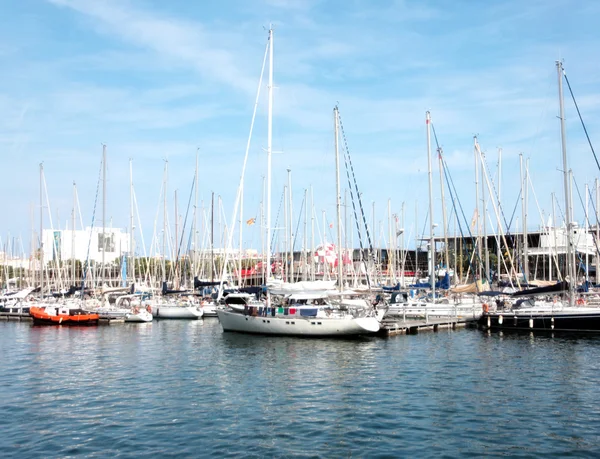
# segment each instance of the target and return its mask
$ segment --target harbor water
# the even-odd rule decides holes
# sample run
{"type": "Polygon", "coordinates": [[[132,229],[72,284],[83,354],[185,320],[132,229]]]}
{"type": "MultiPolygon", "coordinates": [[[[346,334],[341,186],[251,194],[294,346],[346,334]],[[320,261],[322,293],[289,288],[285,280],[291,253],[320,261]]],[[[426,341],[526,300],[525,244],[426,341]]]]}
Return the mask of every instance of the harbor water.
{"type": "Polygon", "coordinates": [[[530,456],[587,457],[600,453],[600,404],[597,396],[600,385],[600,338],[497,334],[470,329],[387,338],[343,340],[286,338],[223,333],[216,318],[197,321],[170,321],[90,327],[36,327],[28,323],[0,323],[1,364],[0,369],[0,457],[383,457],[530,456]]]}

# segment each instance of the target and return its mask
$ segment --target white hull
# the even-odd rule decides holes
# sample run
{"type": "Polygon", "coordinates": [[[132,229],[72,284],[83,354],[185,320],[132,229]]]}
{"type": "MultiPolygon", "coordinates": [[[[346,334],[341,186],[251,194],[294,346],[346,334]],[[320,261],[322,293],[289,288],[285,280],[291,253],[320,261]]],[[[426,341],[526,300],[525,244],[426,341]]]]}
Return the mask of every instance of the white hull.
{"type": "Polygon", "coordinates": [[[198,319],[202,317],[203,313],[202,309],[195,306],[178,306],[162,305],[153,307],[152,314],[155,318],[166,319],[198,319]]]}
{"type": "Polygon", "coordinates": [[[208,304],[206,305],[202,305],[201,308],[203,313],[202,317],[217,317],[217,309],[215,305],[213,304],[208,304]]]}
{"type": "Polygon", "coordinates": [[[104,308],[92,309],[89,310],[98,314],[100,318],[105,319],[123,319],[131,312],[131,308],[110,308],[102,307],[104,308]]]}
{"type": "Polygon", "coordinates": [[[152,314],[147,311],[143,309],[136,313],[134,312],[126,315],[124,321],[130,323],[139,323],[152,322],[153,318],[152,314]]]}
{"type": "Polygon", "coordinates": [[[348,336],[373,334],[380,330],[380,325],[376,318],[370,317],[353,318],[349,316],[342,318],[292,317],[272,317],[250,316],[224,310],[217,310],[219,320],[224,331],[232,331],[259,334],[299,336],[348,336]]]}

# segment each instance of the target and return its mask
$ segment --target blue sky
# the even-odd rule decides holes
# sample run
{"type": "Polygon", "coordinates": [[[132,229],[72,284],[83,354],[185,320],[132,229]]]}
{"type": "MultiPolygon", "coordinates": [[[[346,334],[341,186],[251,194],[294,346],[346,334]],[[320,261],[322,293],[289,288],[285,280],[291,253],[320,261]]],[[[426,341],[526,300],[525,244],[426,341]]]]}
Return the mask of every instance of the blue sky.
{"type": "MultiPolygon", "coordinates": [[[[427,168],[424,111],[430,112],[469,221],[474,208],[473,137],[476,133],[495,175],[497,147],[503,147],[503,195],[505,211],[511,214],[518,194],[518,153],[529,158],[534,194],[547,219],[551,208],[550,193],[555,191],[563,204],[555,60],[562,58],[593,141],[600,139],[600,35],[597,30],[600,5],[592,1],[505,1],[501,2],[272,0],[205,2],[142,0],[3,0],[0,21],[0,165],[2,172],[1,237],[20,235],[28,248],[32,205],[38,206],[38,164],[43,161],[55,229],[70,219],[72,181],[76,181],[85,225],[90,225],[103,142],[108,147],[108,213],[114,226],[126,227],[129,213],[129,158],[133,158],[134,182],[147,246],[156,217],[165,158],[169,160],[169,199],[172,213],[173,190],[178,189],[180,214],[185,215],[197,148],[201,156],[200,195],[206,206],[212,191],[222,197],[224,218],[230,221],[270,22],[275,26],[275,56],[273,198],[275,216],[289,167],[293,170],[294,208],[299,210],[305,188],[313,185],[318,223],[325,209],[328,221],[335,218],[332,107],[338,102],[369,222],[374,201],[377,219],[386,227],[388,197],[396,214],[405,201],[407,233],[414,226],[415,202],[419,204],[420,228],[427,210],[427,168]]],[[[246,186],[244,219],[257,216],[266,164],[266,94],[263,90],[251,150],[246,186]]],[[[599,175],[570,100],[566,98],[569,160],[580,188],[599,175]]],[[[260,247],[258,225],[245,229],[247,246],[260,247]]],[[[542,221],[532,192],[529,217],[532,229],[542,221]]],[[[438,166],[434,169],[435,193],[439,196],[438,166]]],[[[576,196],[577,218],[584,218],[576,196]]],[[[438,197],[435,220],[441,222],[438,197]]]]}

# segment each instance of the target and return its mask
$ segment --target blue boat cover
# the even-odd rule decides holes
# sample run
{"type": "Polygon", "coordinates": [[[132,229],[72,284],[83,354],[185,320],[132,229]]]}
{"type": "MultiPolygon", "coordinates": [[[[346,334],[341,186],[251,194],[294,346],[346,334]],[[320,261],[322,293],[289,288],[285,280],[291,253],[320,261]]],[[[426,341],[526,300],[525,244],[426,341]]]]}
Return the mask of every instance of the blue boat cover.
{"type": "MultiPolygon", "coordinates": [[[[437,282],[436,283],[436,289],[449,289],[450,287],[450,280],[449,275],[446,271],[446,273],[443,279],[437,282]]],[[[413,284],[409,285],[409,287],[416,288],[431,288],[431,284],[429,283],[415,283],[417,284],[413,284]]]]}

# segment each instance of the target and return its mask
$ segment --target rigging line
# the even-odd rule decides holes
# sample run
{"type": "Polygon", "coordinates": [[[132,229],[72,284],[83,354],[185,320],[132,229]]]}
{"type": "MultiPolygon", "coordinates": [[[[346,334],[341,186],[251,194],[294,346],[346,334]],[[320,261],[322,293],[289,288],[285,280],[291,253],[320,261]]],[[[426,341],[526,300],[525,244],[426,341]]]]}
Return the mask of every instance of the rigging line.
{"type": "MultiPolygon", "coordinates": [[[[368,259],[374,259],[373,250],[373,246],[368,226],[367,224],[361,197],[358,187],[356,177],[351,159],[350,152],[341,117],[338,106],[336,105],[338,112],[338,120],[344,144],[344,157],[346,162],[346,154],[347,156],[346,168],[349,163],[353,179],[360,210],[367,239],[370,249],[368,259]]],[[[366,269],[366,278],[367,284],[370,290],[371,283],[368,269],[366,269]]],[[[357,220],[356,211],[355,213],[355,217],[357,220]]],[[[357,228],[359,225],[358,220],[357,222],[357,228]]],[[[359,231],[359,239],[360,237],[360,229],[359,231]]],[[[362,250],[362,243],[361,248],[362,250]]]]}
{"type": "Polygon", "coordinates": [[[362,233],[358,216],[356,208],[356,204],[354,198],[354,194],[350,177],[349,173],[349,169],[346,154],[344,150],[344,158],[346,174],[348,182],[348,185],[350,193],[350,198],[352,205],[354,216],[354,220],[356,225],[360,248],[360,258],[362,262],[364,259],[364,246],[362,238],[362,233]]]}
{"type": "MultiPolygon", "coordinates": [[[[195,176],[194,176],[191,187],[190,192],[186,214],[184,219],[184,223],[181,234],[180,241],[178,246],[178,250],[176,256],[175,265],[177,265],[183,242],[185,230],[189,213],[189,210],[191,202],[195,187],[195,176]]],[[[190,241],[188,241],[188,247],[191,242],[191,233],[190,235],[190,241]]]]}
{"type": "MultiPolygon", "coordinates": [[[[491,175],[489,167],[485,156],[478,147],[483,161],[484,174],[487,175],[487,182],[492,186],[495,197],[496,202],[498,202],[498,209],[502,216],[505,225],[507,224],[506,220],[497,190],[496,190],[494,182],[490,179],[491,175]]],[[[511,226],[513,217],[514,218],[522,191],[521,189],[513,210],[513,213],[511,217],[511,226]]],[[[503,238],[511,237],[510,226],[507,226],[507,231],[503,238]]],[[[519,266],[522,273],[524,276],[524,269],[519,259],[516,264],[519,266]]],[[[510,242],[514,243],[514,239],[510,242]]],[[[534,198],[535,196],[535,190],[534,192],[534,198]]],[[[498,232],[500,233],[500,229],[498,232]]],[[[537,203],[537,197],[536,200],[537,203]]]]}
{"type": "MultiPolygon", "coordinates": [[[[341,120],[338,108],[338,120],[341,129],[345,147],[343,152],[344,154],[344,159],[346,175],[348,183],[355,221],[357,229],[361,251],[361,259],[363,258],[363,254],[364,248],[362,237],[362,233],[356,207],[356,203],[354,199],[354,191],[351,180],[350,175],[350,168],[348,164],[347,144],[343,128],[341,124],[341,120]]],[[[358,198],[358,189],[356,192],[358,198]]]]}
{"type": "Polygon", "coordinates": [[[600,171],[600,163],[595,152],[590,138],[586,127],[581,114],[573,92],[565,71],[563,70],[563,74],[571,95],[577,112],[587,139],[591,150],[598,168],[600,171]]]}
{"type": "Polygon", "coordinates": [[[429,209],[426,214],[426,217],[424,222],[423,231],[422,230],[419,246],[419,248],[421,248],[423,244],[422,244],[425,238],[424,237],[427,226],[427,223],[429,219],[429,209]]]}
{"type": "Polygon", "coordinates": [[[275,223],[275,228],[271,228],[272,232],[270,244],[270,249],[272,254],[273,253],[273,249],[278,232],[276,229],[278,225],[278,221],[280,214],[285,194],[285,188],[282,194],[282,195],[276,216],[275,223]]]}
{"type": "MultiPolygon", "coordinates": [[[[82,302],[84,297],[83,293],[85,286],[86,274],[89,269],[88,265],[92,236],[92,232],[94,227],[97,204],[102,174],[102,160],[101,165],[98,177],[96,193],[94,203],[90,233],[90,237],[88,241],[88,245],[85,264],[82,265],[82,271],[83,269],[82,278],[82,296],[81,294],[82,302]]],[[[104,244],[104,238],[103,241],[104,244]]]]}
{"type": "Polygon", "coordinates": [[[298,234],[299,226],[303,216],[303,212],[305,204],[305,198],[303,198],[301,206],[299,213],[298,221],[296,226],[296,230],[294,233],[294,237],[292,241],[292,253],[293,255],[298,234]]]}
{"type": "MultiPolygon", "coordinates": [[[[578,187],[576,179],[573,176],[573,182],[575,185],[580,202],[585,213],[585,205],[581,195],[579,187],[578,187]]],[[[589,227],[589,219],[587,213],[586,214],[586,223],[585,227],[586,229],[585,234],[587,240],[587,234],[588,236],[587,230],[589,227]]],[[[600,255],[600,250],[598,246],[598,244],[595,238],[593,238],[594,240],[594,244],[596,248],[596,252],[600,255]]],[[[577,247],[575,247],[576,253],[577,251],[577,247]]],[[[579,237],[578,240],[579,242],[579,237]]]]}
{"type": "MultiPolygon", "coordinates": [[[[442,158],[442,165],[444,174],[449,191],[457,217],[457,221],[462,239],[466,241],[463,229],[460,218],[458,218],[458,213],[456,209],[456,202],[458,202],[466,227],[469,229],[469,234],[472,241],[472,236],[463,210],[460,201],[455,194],[456,191],[454,185],[453,181],[447,169],[447,166],[443,157],[442,158]]],[[[467,255],[467,260],[469,260],[469,265],[471,268],[471,254],[467,245],[466,242],[463,246],[465,251],[467,255]]]]}
{"type": "MultiPolygon", "coordinates": [[[[192,186],[191,186],[189,199],[183,226],[181,234],[180,241],[177,252],[175,262],[175,270],[177,271],[178,264],[179,262],[179,258],[183,242],[190,206],[192,198],[195,188],[196,175],[194,173],[194,177],[192,182],[192,186]]],[[[190,231],[190,233],[188,240],[187,248],[189,252],[191,245],[193,235],[190,231]]]]}
{"type": "Polygon", "coordinates": [[[520,190],[516,200],[512,215],[511,214],[511,219],[507,228],[508,230],[507,236],[511,236],[510,230],[510,226],[511,227],[516,214],[517,209],[519,204],[519,202],[522,192],[522,190],[520,190]]]}
{"type": "Polygon", "coordinates": [[[596,219],[596,225],[600,224],[599,223],[598,216],[598,212],[594,203],[594,200],[591,193],[591,189],[589,188],[588,187],[588,192],[590,200],[591,206],[592,204],[592,209],[595,215],[596,219]]]}
{"type": "MultiPolygon", "coordinates": [[[[444,169],[444,173],[446,176],[448,182],[448,176],[450,180],[448,184],[450,190],[450,183],[455,195],[457,195],[455,186],[446,162],[442,155],[442,161],[444,169]]],[[[459,199],[457,199],[459,207],[468,231],[470,239],[473,240],[473,236],[470,230],[470,227],[467,220],[461,203],[459,199]]],[[[485,277],[489,286],[490,282],[489,277],[488,278],[489,273],[485,272],[485,277]]],[[[480,259],[478,254],[476,254],[479,263],[483,264],[483,261],[480,259]]],[[[469,260],[471,260],[471,256],[469,253],[467,247],[467,254],[469,254],[469,260]]],[[[469,261],[469,266],[471,266],[471,261],[469,261]]],[[[462,226],[461,228],[461,234],[462,232],[462,226]]],[[[460,228],[460,222],[459,225],[460,228]]]]}
{"type": "MultiPolygon", "coordinates": [[[[442,165],[446,179],[447,184],[451,194],[452,200],[454,195],[457,195],[455,186],[452,178],[448,169],[447,164],[443,155],[439,155],[442,161],[442,165]],[[454,189],[454,194],[453,194],[452,189],[454,189]]],[[[469,237],[473,240],[473,237],[465,215],[464,210],[461,203],[459,199],[457,199],[462,215],[469,233],[469,237]]],[[[437,147],[439,148],[439,145],[433,124],[431,123],[433,132],[437,147]]],[[[471,256],[468,251],[467,244],[465,244],[465,249],[469,257],[469,266],[471,266],[471,256]]],[[[460,219],[457,219],[459,223],[459,227],[463,240],[465,239],[460,222],[460,219]]],[[[489,285],[490,281],[488,277],[489,273],[486,273],[485,277],[489,285]]],[[[483,264],[483,262],[477,254],[477,258],[479,263],[483,264]]]]}
{"type": "Polygon", "coordinates": [[[373,251],[373,245],[362,203],[361,195],[359,191],[355,173],[351,157],[348,143],[344,128],[343,127],[342,119],[338,109],[338,119],[344,143],[345,151],[345,155],[347,154],[349,164],[353,179],[358,201],[359,201],[359,206],[363,220],[363,223],[365,227],[365,231],[369,245],[371,251],[373,251]]]}
{"type": "MultiPolygon", "coordinates": [[[[485,168],[488,177],[488,181],[491,185],[494,195],[495,200],[498,204],[498,210],[501,215],[505,225],[507,225],[506,231],[506,235],[511,235],[510,225],[507,224],[506,218],[502,204],[498,193],[496,189],[494,181],[489,177],[492,177],[490,169],[486,159],[485,155],[482,154],[483,160],[483,165],[485,168]]],[[[512,222],[512,216],[511,218],[511,224],[512,222]]],[[[513,216],[514,218],[514,211],[513,216]]]]}
{"type": "MultiPolygon", "coordinates": [[[[510,230],[519,200],[520,194],[517,200],[511,219],[510,224],[507,223],[505,213],[493,180],[489,179],[493,190],[494,196],[498,205],[498,209],[507,228],[506,230],[505,237],[511,237],[511,230],[510,230]]],[[[483,161],[488,177],[492,177],[491,176],[490,170],[486,160],[485,155],[483,155],[483,161]]],[[[433,123],[430,123],[431,125],[437,147],[439,149],[440,147],[435,129],[433,123]]],[[[442,155],[442,160],[445,162],[442,155]]]]}

